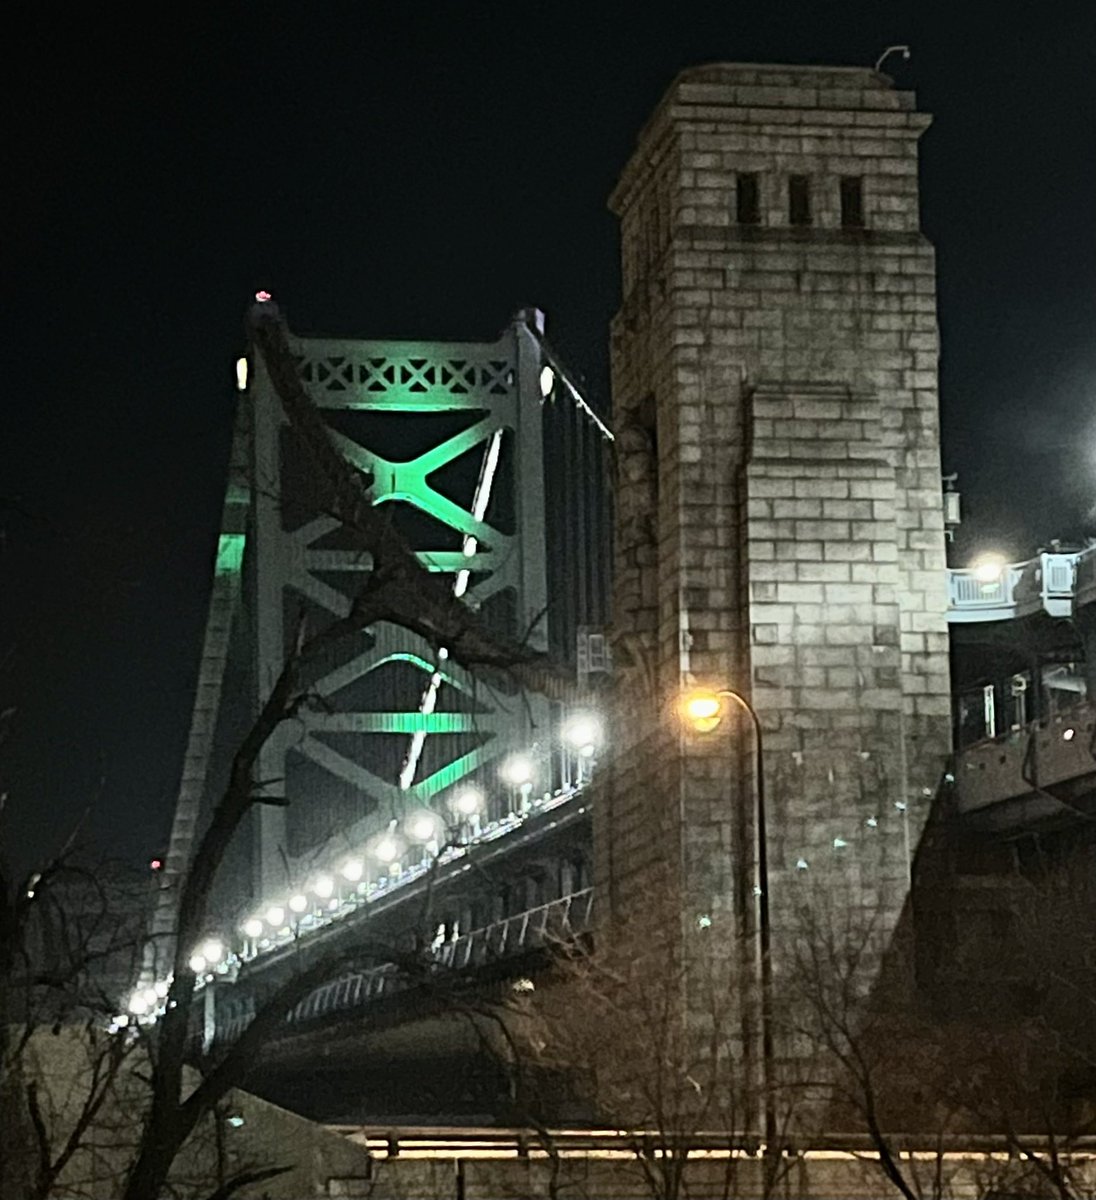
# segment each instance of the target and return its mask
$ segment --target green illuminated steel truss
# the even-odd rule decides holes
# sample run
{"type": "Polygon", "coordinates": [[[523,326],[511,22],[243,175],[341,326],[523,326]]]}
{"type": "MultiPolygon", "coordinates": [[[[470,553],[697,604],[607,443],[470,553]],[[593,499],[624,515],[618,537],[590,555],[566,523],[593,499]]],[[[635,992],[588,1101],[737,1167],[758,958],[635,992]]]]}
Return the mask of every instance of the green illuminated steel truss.
{"type": "MultiPolygon", "coordinates": [[[[480,606],[509,589],[520,629],[532,628],[532,645],[543,649],[543,632],[536,624],[546,605],[544,514],[538,343],[524,322],[516,321],[499,341],[488,345],[295,339],[301,377],[319,408],[327,414],[368,413],[403,415],[462,414],[468,423],[404,462],[399,447],[371,444],[332,427],[331,438],[348,462],[368,480],[374,504],[408,504],[452,533],[457,549],[415,548],[426,567],[463,579],[467,601],[480,606]],[[504,456],[507,479],[518,481],[509,500],[515,521],[510,532],[460,504],[433,485],[430,479],[465,455],[479,455],[485,463],[493,446],[504,456]]],[[[498,695],[480,686],[453,662],[438,663],[432,648],[397,625],[374,627],[372,644],[354,648],[313,680],[313,691],[324,700],[272,740],[259,767],[264,779],[284,779],[290,750],[371,798],[374,812],[337,836],[356,844],[407,809],[426,804],[465,777],[529,741],[547,716],[543,701],[498,695]],[[415,760],[425,737],[474,732],[478,745],[424,771],[408,768],[404,779],[382,776],[348,745],[347,735],[401,735],[415,760]],[[346,709],[338,696],[397,661],[422,673],[422,696],[417,706],[403,711],[346,709]],[[434,689],[453,689],[475,699],[474,711],[426,711],[425,697],[434,680],[434,689]]],[[[301,598],[336,619],[349,609],[347,580],[359,579],[371,564],[357,550],[329,548],[338,526],[332,518],[316,514],[287,531],[283,517],[289,497],[283,450],[285,421],[261,363],[256,363],[251,394],[252,512],[248,526],[258,703],[280,670],[286,641],[285,614],[301,598]]],[[[287,848],[284,810],[262,808],[256,887],[271,895],[284,878],[287,848]]],[[[243,548],[231,533],[221,536],[217,572],[239,568],[243,548]]],[[[293,804],[323,804],[322,796],[289,797],[293,804]]]]}

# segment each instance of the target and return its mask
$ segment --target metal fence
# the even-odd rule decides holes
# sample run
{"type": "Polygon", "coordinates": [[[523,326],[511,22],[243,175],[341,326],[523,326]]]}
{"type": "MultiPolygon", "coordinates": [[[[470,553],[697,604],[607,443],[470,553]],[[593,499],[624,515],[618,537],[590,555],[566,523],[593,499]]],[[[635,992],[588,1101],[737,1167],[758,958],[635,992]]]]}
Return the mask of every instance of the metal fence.
{"type": "MultiPolygon", "coordinates": [[[[435,946],[425,966],[440,972],[470,970],[558,942],[564,944],[592,928],[593,889],[586,889],[500,920],[435,946]]],[[[415,984],[393,964],[385,964],[342,976],[318,987],[292,1009],[286,1019],[289,1024],[307,1023],[334,1013],[353,1011],[415,984]]],[[[233,997],[217,1022],[216,1041],[234,1041],[255,1017],[254,997],[233,997]]]]}

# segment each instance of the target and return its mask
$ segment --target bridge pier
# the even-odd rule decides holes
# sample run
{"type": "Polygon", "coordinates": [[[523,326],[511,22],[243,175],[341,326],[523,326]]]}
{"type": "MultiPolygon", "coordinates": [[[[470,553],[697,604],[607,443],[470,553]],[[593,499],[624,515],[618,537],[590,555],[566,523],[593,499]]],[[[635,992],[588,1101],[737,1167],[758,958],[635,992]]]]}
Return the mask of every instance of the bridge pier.
{"type": "MultiPolygon", "coordinates": [[[[648,927],[687,977],[720,968],[741,1009],[741,1063],[759,1081],[799,1067],[802,1039],[778,1038],[760,1049],[757,773],[765,777],[771,968],[777,994],[787,994],[812,922],[824,921],[877,947],[868,957],[874,972],[906,912],[912,858],[950,745],[950,707],[938,421],[934,254],[918,225],[917,144],[930,119],[884,77],[868,70],[714,65],[681,74],[646,126],[610,203],[621,222],[624,302],[613,326],[613,387],[619,458],[614,612],[617,761],[594,813],[600,917],[617,929],[648,927]],[[765,760],[757,764],[745,721],[699,736],[675,721],[675,698],[690,684],[733,688],[752,702],[765,733],[765,760]]],[[[705,1024],[690,1008],[686,985],[681,1019],[705,1024]]]]}

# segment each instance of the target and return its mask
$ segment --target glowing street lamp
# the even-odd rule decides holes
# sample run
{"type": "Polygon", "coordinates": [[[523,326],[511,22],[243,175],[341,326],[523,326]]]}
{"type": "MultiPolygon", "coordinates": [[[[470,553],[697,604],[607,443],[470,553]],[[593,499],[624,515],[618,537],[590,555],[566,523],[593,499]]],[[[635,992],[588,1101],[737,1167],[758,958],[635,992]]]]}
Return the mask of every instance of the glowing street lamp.
{"type": "Polygon", "coordinates": [[[986,553],[975,560],[971,567],[974,578],[983,586],[983,590],[991,590],[1000,583],[1006,568],[1006,561],[1003,555],[996,553],[986,553]]]}
{"type": "Polygon", "coordinates": [[[293,913],[300,914],[304,913],[309,907],[309,902],[307,896],[302,893],[296,893],[289,898],[288,903],[288,907],[293,913]]]}
{"type": "Polygon", "coordinates": [[[215,965],[223,959],[225,951],[223,943],[217,938],[210,938],[205,940],[199,948],[198,953],[206,960],[209,965],[215,965]]]}
{"type": "Polygon", "coordinates": [[[262,920],[257,917],[252,917],[245,922],[242,928],[246,936],[254,940],[261,937],[264,928],[262,920]]]}
{"type": "Polygon", "coordinates": [[[706,733],[714,731],[721,722],[725,713],[724,696],[731,694],[707,689],[695,689],[684,694],[680,704],[681,715],[697,732],[706,733]]]}
{"type": "Polygon", "coordinates": [[[773,1081],[774,1043],[771,1022],[773,991],[770,920],[763,731],[757,712],[743,696],[730,689],[697,688],[684,693],[679,700],[680,715],[697,733],[708,734],[718,728],[726,714],[728,702],[733,703],[749,717],[753,729],[755,753],[754,770],[756,869],[754,892],[757,903],[757,970],[760,989],[760,1013],[762,1088],[764,1095],[764,1131],[766,1143],[772,1146],[775,1133],[775,1116],[769,1087],[773,1081]]]}
{"type": "Polygon", "coordinates": [[[333,895],[335,887],[334,881],[330,875],[322,874],[316,878],[312,885],[311,890],[319,899],[329,899],[333,895]]]}
{"type": "Polygon", "coordinates": [[[279,905],[272,905],[267,910],[265,916],[266,922],[271,926],[276,929],[280,928],[284,923],[285,919],[285,911],[283,907],[279,905]]]}

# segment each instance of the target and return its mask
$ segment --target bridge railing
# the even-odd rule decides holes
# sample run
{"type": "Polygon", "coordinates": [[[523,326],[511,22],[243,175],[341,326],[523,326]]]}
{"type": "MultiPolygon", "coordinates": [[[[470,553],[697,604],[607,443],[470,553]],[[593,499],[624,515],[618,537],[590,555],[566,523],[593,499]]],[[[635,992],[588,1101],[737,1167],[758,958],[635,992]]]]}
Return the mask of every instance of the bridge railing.
{"type": "Polygon", "coordinates": [[[498,921],[440,946],[434,954],[439,962],[453,969],[461,970],[541,946],[553,941],[567,939],[590,929],[593,894],[591,888],[498,921]]]}
{"type": "Polygon", "coordinates": [[[1071,616],[1079,562],[1087,575],[1096,571],[1096,554],[1092,550],[1080,552],[1045,552],[1028,561],[1006,565],[995,579],[986,579],[977,568],[948,569],[948,617],[952,622],[997,620],[1029,615],[1042,609],[1054,616],[1071,616]]]}
{"type": "Polygon", "coordinates": [[[1096,704],[1086,699],[1079,699],[993,739],[982,740],[959,751],[956,760],[957,809],[962,817],[997,809],[996,822],[1001,829],[1010,821],[1020,824],[1071,817],[1090,821],[1092,782],[1096,772],[1096,704]],[[1004,809],[1011,802],[1011,812],[1004,809]]]}
{"type": "MultiPolygon", "coordinates": [[[[435,946],[432,951],[433,962],[442,970],[462,971],[521,954],[557,941],[564,942],[590,930],[592,918],[593,890],[586,889],[500,920],[435,946]]],[[[316,988],[290,1011],[285,1021],[289,1024],[308,1022],[336,1012],[352,1011],[408,987],[411,983],[394,964],[382,964],[375,967],[341,976],[316,988]]],[[[217,1021],[216,1038],[217,1042],[232,1042],[239,1036],[255,1016],[254,998],[248,996],[229,997],[222,1017],[217,1021]]]]}

